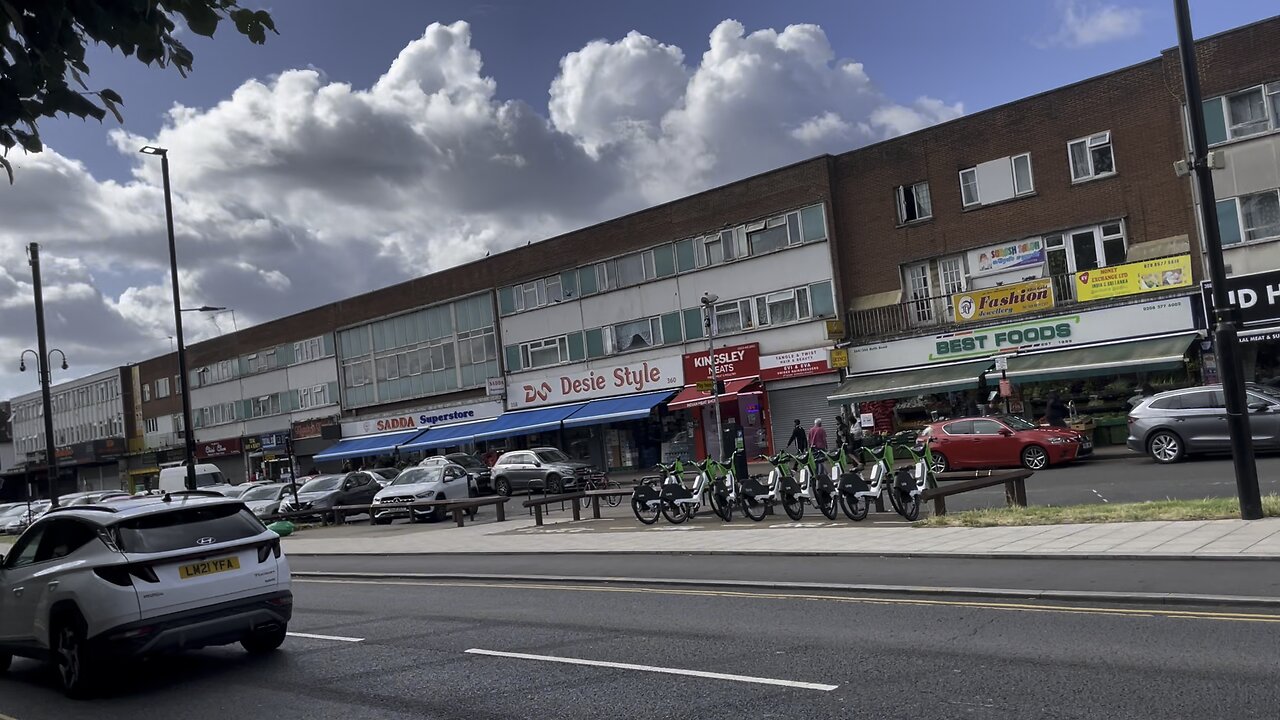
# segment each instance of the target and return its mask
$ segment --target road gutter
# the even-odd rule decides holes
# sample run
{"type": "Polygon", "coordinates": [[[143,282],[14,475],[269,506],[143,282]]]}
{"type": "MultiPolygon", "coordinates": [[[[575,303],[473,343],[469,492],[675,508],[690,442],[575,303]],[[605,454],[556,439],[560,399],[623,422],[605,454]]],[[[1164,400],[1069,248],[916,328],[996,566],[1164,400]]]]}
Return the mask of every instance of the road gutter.
{"type": "Polygon", "coordinates": [[[332,580],[361,581],[398,580],[402,581],[463,580],[498,582],[525,582],[727,588],[740,589],[843,592],[869,594],[922,596],[955,596],[987,598],[1119,603],[1146,605],[1198,605],[1267,608],[1280,608],[1280,597],[1200,594],[995,588],[795,582],[783,581],[730,580],[585,576],[451,573],[383,573],[296,571],[291,574],[297,580],[332,580]]]}

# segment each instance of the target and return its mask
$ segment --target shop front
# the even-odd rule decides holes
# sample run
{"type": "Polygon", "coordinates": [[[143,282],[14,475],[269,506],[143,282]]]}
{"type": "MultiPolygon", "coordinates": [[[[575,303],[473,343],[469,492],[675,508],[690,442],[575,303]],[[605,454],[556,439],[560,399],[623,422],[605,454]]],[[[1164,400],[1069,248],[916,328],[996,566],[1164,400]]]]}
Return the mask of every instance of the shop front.
{"type": "MultiPolygon", "coordinates": [[[[416,461],[434,448],[422,444],[408,445],[411,441],[424,439],[427,432],[442,427],[486,422],[503,414],[503,404],[497,400],[485,400],[476,402],[424,408],[390,415],[364,418],[341,423],[341,441],[327,440],[323,450],[313,453],[309,463],[332,472],[349,463],[353,467],[416,461]]],[[[473,440],[469,437],[460,440],[458,446],[473,440]]]]}
{"type": "Polygon", "coordinates": [[[243,450],[243,442],[241,438],[235,437],[218,440],[202,442],[197,442],[195,449],[195,455],[197,463],[206,463],[216,465],[224,476],[233,483],[238,484],[246,480],[245,459],[242,454],[243,450]]]}
{"type": "MultiPolygon", "coordinates": [[[[1228,277],[1226,281],[1229,301],[1237,311],[1243,328],[1239,331],[1240,353],[1246,382],[1252,382],[1280,389],[1280,270],[1228,277]]],[[[1205,342],[1204,383],[1219,383],[1219,374],[1211,336],[1205,342]]],[[[1206,310],[1205,317],[1211,324],[1214,308],[1211,283],[1205,282],[1202,288],[1202,297],[1206,310]]]]}
{"type": "Polygon", "coordinates": [[[847,378],[828,399],[832,404],[847,406],[855,416],[867,415],[876,432],[918,427],[939,418],[1007,411],[1034,421],[1042,418],[1048,398],[1056,393],[1075,415],[1089,417],[1089,427],[1123,426],[1131,401],[1142,394],[1198,383],[1199,342],[1193,299],[1181,296],[988,326],[956,329],[946,333],[850,347],[847,378]]]}
{"type": "Polygon", "coordinates": [[[281,430],[254,436],[242,438],[242,446],[246,461],[246,479],[276,481],[287,480],[294,475],[290,453],[290,430],[281,430]]]}
{"type": "Polygon", "coordinates": [[[59,471],[59,493],[121,489],[120,460],[126,456],[126,444],[124,438],[107,438],[60,447],[55,450],[59,471]],[[74,478],[74,486],[67,483],[68,476],[74,478]]]}
{"type": "Polygon", "coordinates": [[[693,440],[692,452],[694,456],[721,458],[741,441],[746,457],[753,458],[770,453],[768,398],[760,378],[760,356],[758,343],[716,347],[713,354],[704,351],[687,353],[682,356],[684,387],[667,405],[667,410],[678,415],[693,440]],[[712,385],[712,374],[721,385],[718,392],[712,385]],[[720,426],[717,434],[716,415],[718,399],[720,426]]]}
{"type": "Polygon", "coordinates": [[[296,422],[291,425],[292,450],[299,474],[312,474],[312,458],[341,438],[341,427],[336,416],[296,422]]]}
{"type": "MultiPolygon", "coordinates": [[[[682,386],[681,358],[674,356],[587,369],[523,375],[508,380],[507,394],[510,410],[473,434],[473,440],[490,442],[489,457],[506,450],[540,446],[556,446],[572,457],[605,469],[631,469],[651,467],[661,460],[663,444],[684,430],[661,406],[682,386]]],[[[429,441],[438,430],[434,430],[425,437],[429,441]]]]}

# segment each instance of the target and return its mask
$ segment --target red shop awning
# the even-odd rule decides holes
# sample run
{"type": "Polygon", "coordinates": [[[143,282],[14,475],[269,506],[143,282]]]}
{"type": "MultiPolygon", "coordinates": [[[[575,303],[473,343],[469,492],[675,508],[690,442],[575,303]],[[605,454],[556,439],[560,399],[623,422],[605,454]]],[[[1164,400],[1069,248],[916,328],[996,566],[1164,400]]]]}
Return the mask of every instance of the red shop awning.
{"type": "MultiPolygon", "coordinates": [[[[695,385],[688,385],[667,404],[667,409],[672,410],[687,409],[712,404],[714,400],[714,394],[700,391],[695,385]]],[[[758,377],[725,380],[725,392],[720,395],[721,403],[732,400],[742,395],[762,394],[764,390],[758,377]]]]}

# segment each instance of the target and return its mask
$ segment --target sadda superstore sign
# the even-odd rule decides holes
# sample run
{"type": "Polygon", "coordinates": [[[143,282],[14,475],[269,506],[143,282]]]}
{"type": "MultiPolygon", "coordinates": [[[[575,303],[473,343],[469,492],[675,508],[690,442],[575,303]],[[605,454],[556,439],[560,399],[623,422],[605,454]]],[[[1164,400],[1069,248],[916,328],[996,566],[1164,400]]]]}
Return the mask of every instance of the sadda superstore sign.
{"type": "Polygon", "coordinates": [[[971,329],[965,328],[935,335],[850,347],[848,372],[852,374],[962,360],[976,359],[1015,352],[1062,347],[1195,329],[1191,297],[1179,297],[971,329]]]}
{"type": "Polygon", "coordinates": [[[639,393],[683,386],[681,357],[669,357],[569,372],[513,378],[508,381],[508,403],[512,409],[525,408],[639,393]]]}
{"type": "Polygon", "coordinates": [[[487,401],[481,403],[429,409],[392,416],[342,423],[342,437],[350,437],[403,430],[426,429],[435,426],[497,417],[504,409],[499,401],[487,401]]]}

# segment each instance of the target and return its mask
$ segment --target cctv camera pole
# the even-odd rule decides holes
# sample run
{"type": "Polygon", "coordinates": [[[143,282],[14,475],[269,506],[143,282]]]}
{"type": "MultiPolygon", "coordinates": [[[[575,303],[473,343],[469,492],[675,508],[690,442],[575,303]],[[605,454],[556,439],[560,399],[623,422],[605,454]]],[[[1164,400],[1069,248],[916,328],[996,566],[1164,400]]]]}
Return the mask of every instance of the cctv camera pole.
{"type": "Polygon", "coordinates": [[[1250,432],[1242,364],[1239,354],[1237,330],[1237,311],[1231,307],[1226,285],[1226,274],[1217,215],[1212,170],[1209,166],[1206,132],[1201,111],[1202,101],[1195,56],[1194,42],[1187,0],[1174,0],[1180,56],[1192,143],[1191,164],[1194,174],[1208,262],[1214,313],[1214,346],[1218,356],[1241,515],[1246,521],[1263,517],[1257,473],[1250,432]]]}
{"type": "Polygon", "coordinates": [[[29,261],[32,271],[37,331],[38,369],[41,385],[46,464],[48,472],[48,489],[51,509],[58,507],[57,477],[58,477],[56,450],[54,442],[53,415],[51,404],[49,357],[45,329],[41,274],[39,260],[39,245],[31,242],[28,249],[29,261]]]}

